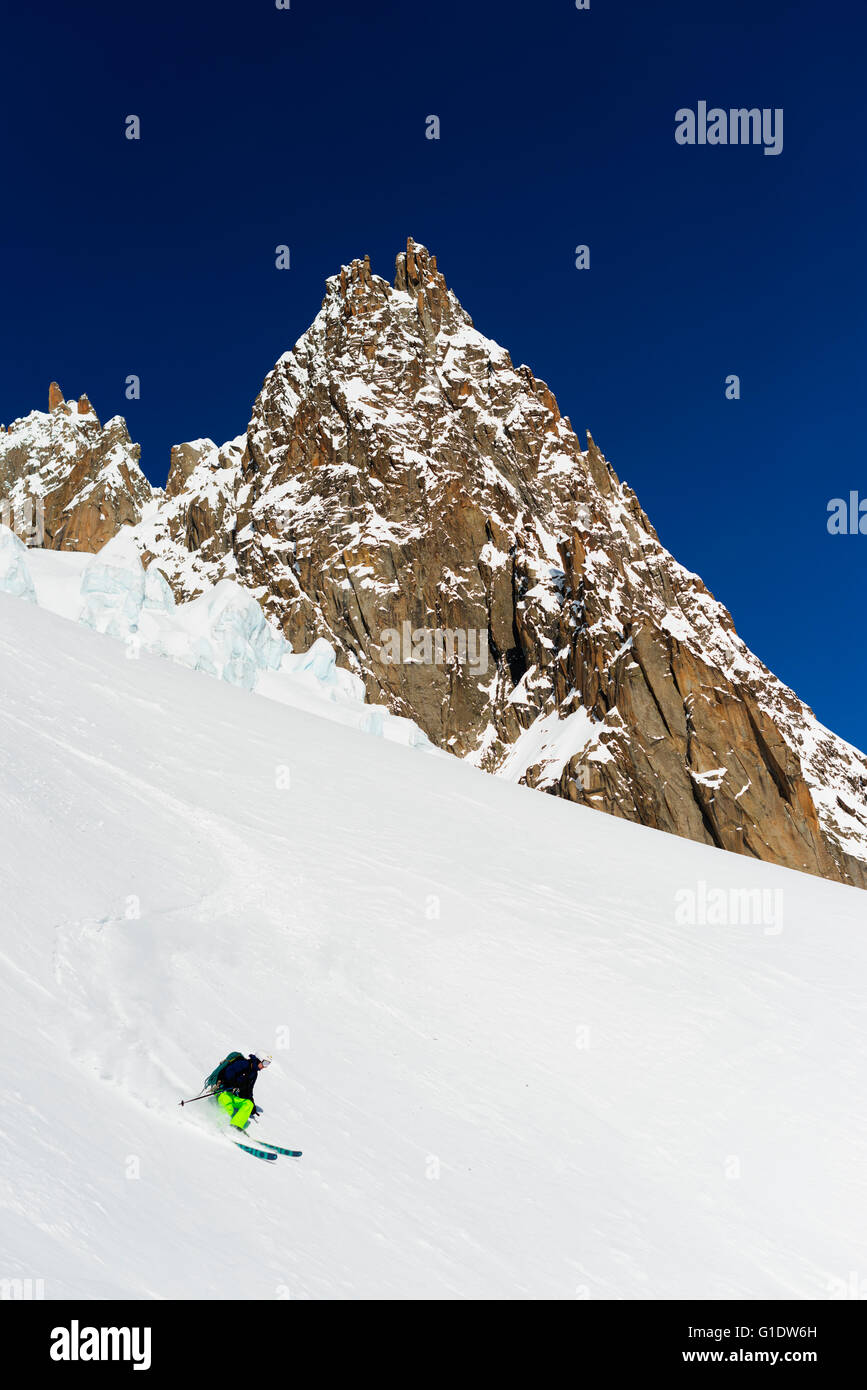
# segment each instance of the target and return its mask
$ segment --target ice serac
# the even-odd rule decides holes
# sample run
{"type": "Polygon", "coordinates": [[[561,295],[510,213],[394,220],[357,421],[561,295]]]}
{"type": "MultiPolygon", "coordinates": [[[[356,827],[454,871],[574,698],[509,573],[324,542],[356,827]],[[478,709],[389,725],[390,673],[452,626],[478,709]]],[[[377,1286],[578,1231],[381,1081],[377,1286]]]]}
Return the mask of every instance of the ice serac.
{"type": "Polygon", "coordinates": [[[97,551],[125,525],[136,525],[154,494],[140,468],[140,447],[131,441],[124,419],[114,416],[103,427],[85,394],[76,402],[66,402],[58,384],[50,384],[48,412],[36,411],[14,422],[0,436],[0,496],[16,531],[46,548],[70,551],[97,551]]]}

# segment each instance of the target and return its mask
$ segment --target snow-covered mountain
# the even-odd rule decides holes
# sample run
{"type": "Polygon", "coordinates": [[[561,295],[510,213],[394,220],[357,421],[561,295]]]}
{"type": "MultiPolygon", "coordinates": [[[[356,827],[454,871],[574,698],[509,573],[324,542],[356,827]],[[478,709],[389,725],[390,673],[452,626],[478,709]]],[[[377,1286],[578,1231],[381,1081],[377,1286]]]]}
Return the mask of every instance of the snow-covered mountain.
{"type": "Polygon", "coordinates": [[[161,571],[179,600],[190,600],[228,578],[251,590],[298,653],[322,639],[334,647],[339,665],[362,680],[368,699],[419,725],[434,743],[487,771],[648,826],[857,886],[867,887],[867,758],[824,727],[739,639],[728,611],[665,550],[644,511],[589,436],[583,448],[546,385],[475,328],[425,248],[410,240],[397,260],[393,284],[373,273],[368,259],[354,262],[328,281],[323,305],[310,328],[266,377],[246,433],[222,446],[203,439],[174,449],[167,488],[146,506],[134,532],[144,560],[161,571]]]}
{"type": "MultiPolygon", "coordinates": [[[[836,1298],[867,1265],[864,1225],[867,1123],[857,1097],[867,1061],[860,982],[867,966],[863,895],[850,889],[564,804],[445,756],[405,747],[203,674],[120,637],[137,573],[116,548],[99,556],[47,552],[24,557],[34,592],[0,593],[0,892],[0,1036],[5,1082],[0,1169],[4,1280],[31,1280],[45,1298],[836,1298]],[[177,1106],[230,1048],[274,1052],[275,1063],[257,1082],[263,1137],[305,1151],[299,1162],[260,1163],[230,1146],[203,1105],[177,1106]],[[83,601],[99,632],[72,620],[83,601]]],[[[161,605],[154,582],[139,609],[141,634],[193,630],[190,612],[161,605]]],[[[231,634],[209,622],[217,588],[195,612],[218,657],[232,651],[231,634]]]]}
{"type": "Polygon", "coordinates": [[[140,448],[130,440],[125,420],[115,416],[102,426],[87,396],[67,403],[55,382],[49,389],[49,412],[35,411],[0,428],[0,490],[6,526],[11,524],[31,544],[64,551],[96,551],[123,526],[136,524],[161,493],[155,492],[140,469],[140,448]]]}

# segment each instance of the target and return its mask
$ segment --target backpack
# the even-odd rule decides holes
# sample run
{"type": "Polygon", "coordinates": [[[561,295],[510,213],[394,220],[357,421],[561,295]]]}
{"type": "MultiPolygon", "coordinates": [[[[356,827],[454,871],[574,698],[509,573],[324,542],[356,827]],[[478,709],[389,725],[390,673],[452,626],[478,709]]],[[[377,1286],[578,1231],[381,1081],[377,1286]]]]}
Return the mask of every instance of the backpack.
{"type": "Polygon", "coordinates": [[[208,1077],[204,1083],[203,1090],[210,1088],[218,1088],[221,1084],[222,1073],[229,1064],[244,1057],[243,1053],[234,1051],[227,1055],[208,1077]]]}

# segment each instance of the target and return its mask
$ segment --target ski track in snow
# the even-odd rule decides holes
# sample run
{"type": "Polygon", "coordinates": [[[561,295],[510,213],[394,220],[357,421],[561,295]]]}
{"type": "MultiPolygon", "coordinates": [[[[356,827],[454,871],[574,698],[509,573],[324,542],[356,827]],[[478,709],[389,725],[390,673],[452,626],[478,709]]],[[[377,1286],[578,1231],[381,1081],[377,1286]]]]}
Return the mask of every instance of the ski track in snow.
{"type": "Polygon", "coordinates": [[[0,785],[3,923],[0,988],[6,1102],[0,1115],[4,1277],[44,1278],[46,1297],[315,1298],[828,1297],[832,1281],[865,1267],[864,1027],[865,899],[862,893],[621,822],[250,694],[150,655],[128,660],[120,643],[0,594],[0,785]],[[227,1143],[204,1104],[177,1105],[230,1048],[275,1052],[257,1087],[263,1138],[305,1150],[303,1159],[259,1164],[227,1143]],[[703,881],[713,887],[782,889],[785,915],[779,935],[757,926],[679,926],[674,895],[703,881]]]}

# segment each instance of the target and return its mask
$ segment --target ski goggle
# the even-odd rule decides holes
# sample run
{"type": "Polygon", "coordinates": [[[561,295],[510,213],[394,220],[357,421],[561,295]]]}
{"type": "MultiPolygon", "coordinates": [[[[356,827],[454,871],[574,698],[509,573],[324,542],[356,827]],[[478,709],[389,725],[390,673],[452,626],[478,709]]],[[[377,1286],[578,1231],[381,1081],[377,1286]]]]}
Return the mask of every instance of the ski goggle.
{"type": "Polygon", "coordinates": [[[273,1059],[271,1055],[267,1055],[260,1058],[260,1062],[262,1067],[266,1067],[270,1065],[273,1059]]]}

